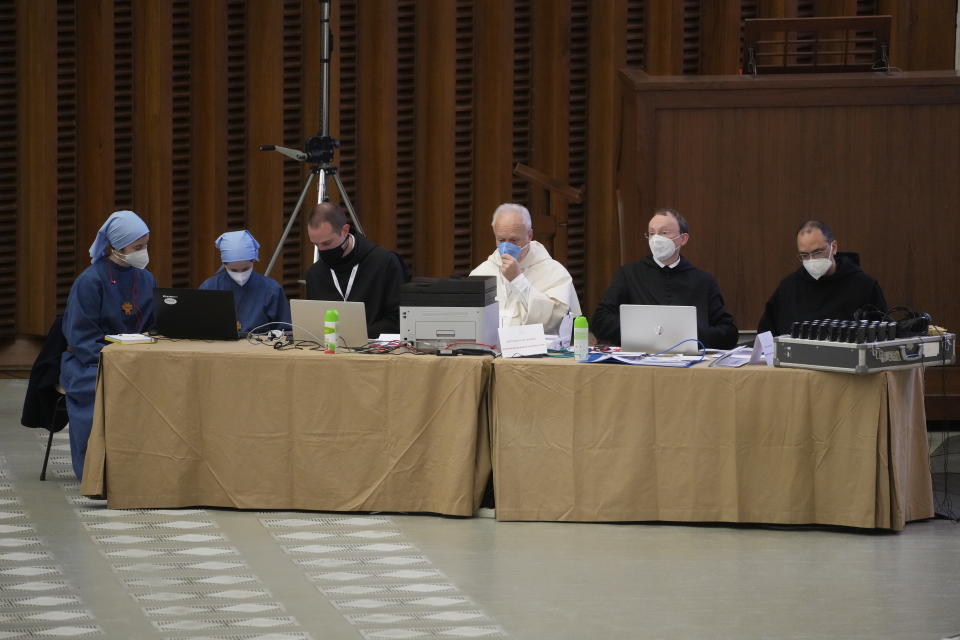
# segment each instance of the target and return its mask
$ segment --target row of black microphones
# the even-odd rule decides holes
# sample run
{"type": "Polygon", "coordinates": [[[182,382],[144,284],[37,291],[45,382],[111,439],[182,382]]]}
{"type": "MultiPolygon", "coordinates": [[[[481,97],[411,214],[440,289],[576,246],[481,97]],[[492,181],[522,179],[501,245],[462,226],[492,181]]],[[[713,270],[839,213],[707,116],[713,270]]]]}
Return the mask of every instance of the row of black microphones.
{"type": "Polygon", "coordinates": [[[825,320],[797,321],[792,324],[790,334],[792,338],[858,344],[887,341],[897,339],[897,323],[891,321],[845,320],[823,319],[825,320]]]}

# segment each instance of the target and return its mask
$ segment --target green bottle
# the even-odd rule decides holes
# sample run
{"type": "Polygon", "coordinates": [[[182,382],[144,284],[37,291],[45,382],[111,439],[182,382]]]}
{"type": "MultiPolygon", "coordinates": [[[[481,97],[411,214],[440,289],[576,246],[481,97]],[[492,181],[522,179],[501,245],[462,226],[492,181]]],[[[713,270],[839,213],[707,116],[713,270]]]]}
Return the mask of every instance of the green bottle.
{"type": "Polygon", "coordinates": [[[337,325],[339,318],[338,310],[330,309],[325,312],[324,343],[324,353],[332,354],[336,352],[338,338],[337,329],[337,325]]]}
{"type": "Polygon", "coordinates": [[[576,361],[581,362],[586,361],[589,357],[589,349],[588,338],[589,334],[587,317],[581,315],[574,318],[573,340],[574,356],[576,361]]]}

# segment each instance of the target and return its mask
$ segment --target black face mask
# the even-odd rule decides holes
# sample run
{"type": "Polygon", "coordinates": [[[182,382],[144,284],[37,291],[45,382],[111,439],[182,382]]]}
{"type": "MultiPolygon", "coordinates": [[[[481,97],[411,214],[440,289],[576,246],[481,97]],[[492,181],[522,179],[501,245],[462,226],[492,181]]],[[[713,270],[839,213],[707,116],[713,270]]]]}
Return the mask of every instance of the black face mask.
{"type": "Polygon", "coordinates": [[[322,261],[330,267],[334,267],[345,262],[348,258],[344,254],[345,248],[347,247],[350,237],[350,233],[346,234],[343,242],[338,247],[318,251],[319,256],[322,261]]]}

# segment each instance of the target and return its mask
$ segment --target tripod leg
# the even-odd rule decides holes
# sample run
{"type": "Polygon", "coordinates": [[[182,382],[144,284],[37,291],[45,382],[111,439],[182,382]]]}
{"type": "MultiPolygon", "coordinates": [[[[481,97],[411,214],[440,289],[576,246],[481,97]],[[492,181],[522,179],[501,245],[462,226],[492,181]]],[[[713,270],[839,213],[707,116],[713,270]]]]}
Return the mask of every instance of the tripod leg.
{"type": "Polygon", "coordinates": [[[361,235],[365,235],[354,210],[352,204],[340,179],[338,173],[332,172],[333,177],[337,186],[341,198],[348,212],[354,226],[361,235]]]}
{"type": "Polygon", "coordinates": [[[312,172],[309,175],[295,207],[291,214],[288,222],[270,260],[264,273],[265,277],[269,275],[278,259],[282,250],[284,244],[296,220],[310,186],[316,173],[312,172]]]}

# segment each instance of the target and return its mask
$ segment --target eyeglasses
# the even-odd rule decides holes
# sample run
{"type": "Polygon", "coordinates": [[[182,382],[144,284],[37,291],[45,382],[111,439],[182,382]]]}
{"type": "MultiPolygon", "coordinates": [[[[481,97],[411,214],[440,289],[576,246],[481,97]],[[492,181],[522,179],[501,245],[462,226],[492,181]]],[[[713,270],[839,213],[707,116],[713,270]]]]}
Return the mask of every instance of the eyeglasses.
{"type": "Polygon", "coordinates": [[[654,233],[644,233],[644,238],[649,240],[652,237],[658,236],[662,236],[672,240],[678,238],[683,233],[678,233],[675,235],[669,235],[673,232],[665,231],[661,231],[654,233]]]}
{"type": "Polygon", "coordinates": [[[829,245],[810,252],[802,252],[797,255],[798,259],[802,262],[811,259],[820,259],[825,258],[828,256],[830,249],[829,245]]]}

